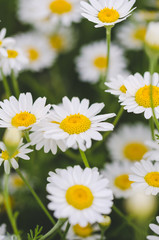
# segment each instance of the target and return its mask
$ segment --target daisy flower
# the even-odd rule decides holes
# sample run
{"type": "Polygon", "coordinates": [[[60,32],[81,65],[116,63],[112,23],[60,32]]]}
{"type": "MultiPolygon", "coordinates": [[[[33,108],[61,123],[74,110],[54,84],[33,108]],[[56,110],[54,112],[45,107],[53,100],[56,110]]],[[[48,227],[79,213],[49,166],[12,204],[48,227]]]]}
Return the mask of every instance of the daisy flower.
{"type": "MultiPolygon", "coordinates": [[[[140,23],[144,23],[154,21],[159,21],[159,13],[158,11],[148,10],[142,10],[144,9],[135,11],[133,15],[132,16],[132,20],[137,22],[138,24],[140,23]]],[[[152,1],[151,3],[151,8],[152,6],[152,1]]]]}
{"type": "MultiPolygon", "coordinates": [[[[95,224],[94,225],[88,224],[84,227],[82,227],[78,224],[74,225],[71,225],[67,234],[66,237],[67,240],[95,240],[100,239],[101,235],[94,232],[100,231],[100,229],[99,225],[95,224]]],[[[66,228],[66,223],[64,227],[63,230],[66,228]]]]}
{"type": "Polygon", "coordinates": [[[15,43],[15,40],[13,38],[9,37],[5,38],[6,33],[6,29],[4,27],[0,32],[0,55],[4,56],[2,57],[6,57],[8,56],[6,48],[9,48],[7,47],[15,43]]]}
{"type": "MultiPolygon", "coordinates": [[[[107,51],[106,47],[105,40],[101,40],[103,41],[97,41],[95,42],[82,47],[80,53],[80,55],[76,58],[75,63],[76,61],[76,68],[79,74],[81,80],[87,82],[94,83],[98,82],[101,76],[104,75],[107,67],[108,62],[107,55],[107,51]]],[[[122,74],[123,76],[126,66],[126,60],[124,56],[123,50],[113,43],[111,46],[110,55],[110,60],[108,78],[113,77],[114,77],[118,74],[122,74]]]]}
{"type": "Polygon", "coordinates": [[[97,140],[97,141],[102,140],[102,136],[98,131],[109,131],[113,130],[114,126],[110,123],[102,122],[116,115],[113,113],[107,114],[97,115],[104,107],[104,103],[95,103],[89,107],[89,99],[84,99],[80,102],[79,98],[73,97],[71,101],[66,97],[63,97],[63,103],[59,106],[53,104],[54,111],[50,112],[49,118],[53,120],[45,127],[43,128],[44,134],[44,138],[58,140],[65,140],[67,147],[72,147],[77,144],[79,148],[84,151],[88,148],[90,148],[92,144],[92,139],[97,140]]]}
{"type": "Polygon", "coordinates": [[[16,159],[16,158],[20,158],[25,160],[29,160],[30,158],[26,155],[29,153],[33,151],[33,150],[28,148],[28,146],[31,144],[23,144],[22,141],[21,141],[18,147],[17,146],[17,150],[11,155],[13,156],[9,156],[9,154],[5,145],[3,142],[0,142],[0,149],[2,152],[0,154],[0,166],[4,161],[4,169],[7,175],[8,174],[10,173],[10,169],[11,165],[14,169],[16,169],[20,166],[19,165],[16,159]]]}
{"type": "Polygon", "coordinates": [[[82,16],[86,18],[90,21],[96,24],[95,27],[111,26],[115,25],[115,24],[125,20],[135,8],[131,9],[134,4],[136,0],[124,0],[126,1],[120,0],[115,0],[113,1],[109,0],[101,1],[103,0],[96,1],[98,0],[89,0],[90,4],[84,1],[81,1],[82,16]]]}
{"type": "Polygon", "coordinates": [[[46,117],[46,119],[42,121],[40,121],[40,123],[33,127],[32,130],[33,131],[30,135],[31,145],[36,145],[36,150],[41,150],[39,149],[44,148],[44,152],[47,153],[50,151],[53,153],[51,154],[56,154],[57,152],[58,147],[59,147],[61,151],[65,152],[67,148],[65,142],[66,141],[60,140],[55,140],[51,138],[49,139],[44,137],[45,131],[45,127],[49,125],[48,124],[52,122],[52,119],[48,117],[46,117]]]}
{"type": "Polygon", "coordinates": [[[69,26],[74,22],[79,22],[81,19],[80,8],[80,4],[79,0],[40,0],[30,1],[21,0],[19,5],[19,9],[18,14],[21,21],[28,23],[32,23],[41,19],[50,19],[53,25],[59,24],[59,23],[65,26],[69,26]]]}
{"type": "MultiPolygon", "coordinates": [[[[121,99],[122,102],[121,105],[124,105],[124,109],[128,112],[132,112],[136,114],[139,114],[144,112],[144,117],[147,119],[151,118],[151,116],[153,116],[151,107],[150,96],[150,84],[151,76],[149,72],[146,72],[143,77],[138,73],[134,75],[130,75],[125,82],[125,86],[127,90],[125,99],[123,100],[121,99]]],[[[155,73],[152,76],[152,85],[153,97],[152,95],[154,106],[154,110],[157,118],[159,118],[159,74],[155,73]]]]}
{"type": "Polygon", "coordinates": [[[19,128],[21,130],[30,129],[33,125],[37,123],[45,117],[50,108],[50,104],[45,106],[46,100],[45,96],[44,98],[39,97],[33,104],[33,101],[31,93],[21,93],[19,96],[19,100],[18,100],[13,96],[10,97],[9,100],[5,99],[6,100],[0,102],[0,128],[4,128],[15,127],[19,128]]]}
{"type": "Polygon", "coordinates": [[[113,197],[112,192],[108,187],[108,180],[98,173],[97,168],[89,169],[91,168],[85,168],[84,170],[79,166],[75,166],[73,167],[69,167],[65,170],[66,169],[57,169],[56,173],[52,172],[49,172],[50,177],[48,177],[49,184],[47,184],[48,198],[51,201],[48,206],[49,209],[54,211],[54,216],[57,218],[68,218],[69,223],[73,225],[79,224],[82,227],[86,227],[88,223],[93,224],[96,222],[102,222],[103,218],[102,214],[109,214],[113,203],[112,201],[113,197]]]}
{"type": "Polygon", "coordinates": [[[28,60],[24,53],[22,49],[18,48],[15,46],[11,46],[6,49],[7,56],[2,57],[0,60],[1,67],[4,75],[6,76],[10,75],[12,70],[13,70],[16,75],[19,71],[20,71],[24,69],[27,65],[28,64],[28,60]]]}
{"type": "Polygon", "coordinates": [[[27,32],[29,33],[20,34],[16,36],[15,37],[17,44],[24,52],[24,53],[28,60],[28,64],[26,65],[26,69],[29,70],[35,71],[39,71],[45,68],[51,67],[56,57],[55,51],[53,51],[48,43],[47,38],[42,34],[35,32],[27,32]]]}
{"type": "Polygon", "coordinates": [[[132,173],[133,171],[134,175],[130,175],[129,178],[130,181],[133,181],[132,186],[132,188],[136,189],[140,189],[144,190],[147,195],[153,194],[151,195],[157,195],[159,192],[159,163],[157,162],[153,164],[151,161],[141,160],[140,162],[136,162],[132,168],[132,173]]]}
{"type": "MultiPolygon", "coordinates": [[[[16,173],[11,173],[9,176],[9,180],[8,178],[9,184],[8,182],[9,192],[12,193],[13,193],[24,188],[26,190],[24,181],[22,180],[20,176],[16,173]]],[[[26,178],[26,174],[24,173],[23,174],[26,178]]]]}
{"type": "Polygon", "coordinates": [[[159,22],[150,22],[147,28],[147,30],[145,38],[145,44],[152,49],[156,51],[159,51],[159,22]]]}
{"type": "Polygon", "coordinates": [[[150,229],[156,234],[158,235],[158,236],[150,235],[147,236],[147,239],[150,240],[159,240],[159,215],[158,217],[157,215],[156,219],[158,224],[149,224],[150,229]]]}
{"type": "Polygon", "coordinates": [[[140,161],[143,157],[146,152],[148,152],[149,148],[145,143],[146,140],[151,140],[151,133],[150,128],[140,123],[135,123],[137,124],[129,125],[125,125],[121,126],[118,130],[111,135],[108,140],[106,145],[109,151],[112,160],[115,161],[120,161],[127,160],[131,162],[138,161],[140,161]]]}
{"type": "Polygon", "coordinates": [[[48,39],[50,46],[56,53],[67,52],[71,50],[74,47],[76,39],[75,32],[70,28],[59,28],[59,29],[50,34],[49,33],[48,39]]]}
{"type": "Polygon", "coordinates": [[[145,38],[146,32],[146,25],[144,24],[136,24],[132,22],[131,23],[127,23],[123,25],[119,28],[117,33],[117,37],[120,42],[126,49],[137,50],[143,49],[144,45],[145,38]]]}
{"type": "Polygon", "coordinates": [[[124,76],[118,75],[115,77],[110,79],[110,82],[105,82],[105,84],[108,88],[109,89],[104,91],[107,92],[108,92],[116,96],[120,96],[120,100],[118,101],[120,101],[125,98],[126,92],[127,90],[125,86],[125,79],[122,77],[124,76]]]}
{"type": "Polygon", "coordinates": [[[105,167],[102,171],[103,176],[107,177],[109,181],[109,185],[112,190],[115,197],[118,198],[126,198],[132,195],[132,191],[131,184],[132,183],[129,179],[129,175],[132,171],[131,172],[132,163],[126,162],[113,162],[115,163],[106,164],[105,167]]]}

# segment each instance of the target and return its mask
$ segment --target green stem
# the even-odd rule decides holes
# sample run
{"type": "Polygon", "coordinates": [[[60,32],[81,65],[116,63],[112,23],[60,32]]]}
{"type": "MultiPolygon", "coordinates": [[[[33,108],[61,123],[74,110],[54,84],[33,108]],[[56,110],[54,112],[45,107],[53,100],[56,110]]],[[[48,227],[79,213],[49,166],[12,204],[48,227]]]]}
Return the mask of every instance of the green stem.
{"type": "Polygon", "coordinates": [[[1,73],[4,87],[7,98],[9,98],[11,95],[10,88],[6,78],[2,70],[2,68],[0,68],[1,73]]]}
{"type": "Polygon", "coordinates": [[[152,140],[155,140],[154,128],[154,124],[152,116],[149,120],[149,124],[151,131],[152,140]]]}
{"type": "Polygon", "coordinates": [[[33,188],[32,188],[27,180],[22,174],[19,169],[16,169],[16,171],[27,186],[37,202],[48,218],[53,225],[55,225],[55,221],[50,214],[42,202],[38,196],[35,192],[33,188]]]}
{"type": "Polygon", "coordinates": [[[64,232],[63,240],[65,240],[70,227],[70,223],[68,221],[66,228],[64,232]]]}
{"type": "Polygon", "coordinates": [[[53,228],[49,231],[43,236],[38,240],[44,240],[50,236],[62,226],[66,220],[67,219],[59,219],[58,221],[53,228]]]}
{"type": "MultiPolygon", "coordinates": [[[[156,58],[151,58],[149,59],[150,63],[150,72],[151,76],[150,81],[150,101],[153,117],[154,121],[156,126],[159,132],[159,123],[156,117],[154,108],[153,97],[153,84],[152,86],[153,82],[152,84],[153,75],[157,60],[156,58]]],[[[152,129],[153,131],[155,130],[153,129],[152,129]]],[[[154,136],[154,133],[153,134],[154,136]]]]}
{"type": "Polygon", "coordinates": [[[20,92],[17,79],[15,76],[15,74],[13,70],[13,68],[11,72],[11,77],[14,91],[15,93],[15,95],[18,99],[20,92]]]}
{"type": "Polygon", "coordinates": [[[28,143],[32,142],[31,141],[29,135],[29,131],[27,130],[25,130],[24,133],[25,138],[28,143]]]}
{"type": "Polygon", "coordinates": [[[100,240],[104,240],[104,236],[105,232],[103,228],[101,231],[101,236],[100,240]]]}
{"type": "Polygon", "coordinates": [[[21,239],[19,235],[19,232],[17,228],[16,221],[13,215],[9,199],[8,190],[8,181],[9,175],[7,174],[5,174],[4,189],[4,195],[6,207],[7,212],[11,225],[15,235],[16,235],[18,240],[22,240],[21,239]]]}
{"type": "MultiPolygon", "coordinates": [[[[115,119],[112,124],[114,125],[114,128],[116,126],[120,119],[124,111],[124,109],[122,106],[117,114],[115,119]]],[[[91,150],[94,151],[103,143],[103,141],[99,141],[100,142],[96,142],[96,145],[95,143],[91,150]]],[[[103,136],[103,140],[104,140],[108,137],[111,132],[112,131],[108,131],[104,133],[103,136]]]]}
{"type": "Polygon", "coordinates": [[[133,228],[134,228],[135,231],[141,234],[144,234],[139,227],[138,227],[126,216],[114,205],[113,205],[112,209],[122,218],[128,223],[126,224],[128,224],[133,228]]]}
{"type": "Polygon", "coordinates": [[[111,32],[112,26],[107,26],[106,29],[106,34],[107,48],[107,57],[106,55],[107,59],[106,76],[106,79],[104,80],[107,80],[108,76],[110,61],[110,51],[111,37],[111,32]]]}
{"type": "Polygon", "coordinates": [[[81,157],[85,166],[86,167],[90,168],[87,158],[84,152],[80,149],[79,149],[81,157]]]}

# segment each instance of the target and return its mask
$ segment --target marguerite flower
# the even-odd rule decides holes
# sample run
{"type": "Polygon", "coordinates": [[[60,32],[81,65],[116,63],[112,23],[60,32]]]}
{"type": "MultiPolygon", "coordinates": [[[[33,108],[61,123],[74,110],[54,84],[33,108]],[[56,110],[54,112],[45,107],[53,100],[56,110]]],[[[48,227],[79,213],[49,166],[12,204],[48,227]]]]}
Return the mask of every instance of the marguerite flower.
{"type": "Polygon", "coordinates": [[[51,67],[56,57],[55,51],[54,51],[51,49],[46,37],[44,35],[37,32],[27,32],[29,33],[20,34],[16,36],[15,37],[17,44],[24,52],[24,53],[28,60],[28,63],[25,68],[34,71],[39,71],[45,68],[51,67]]]}
{"type": "MultiPolygon", "coordinates": [[[[67,234],[66,237],[67,240],[80,240],[78,239],[83,240],[99,240],[101,235],[99,234],[101,233],[95,233],[96,231],[100,231],[100,229],[99,225],[95,224],[94,225],[88,224],[86,225],[88,226],[82,227],[78,224],[75,225],[71,225],[67,234]]],[[[66,223],[65,226],[63,227],[66,227],[66,223]]]]}
{"type": "MultiPolygon", "coordinates": [[[[122,102],[121,105],[124,105],[124,109],[128,112],[132,112],[136,114],[139,114],[144,112],[144,117],[147,119],[151,118],[152,114],[151,104],[150,99],[150,84],[151,76],[149,72],[146,72],[143,77],[138,73],[134,75],[130,75],[125,82],[125,86],[127,90],[126,92],[126,96],[124,100],[121,99],[122,102]]],[[[155,73],[152,76],[152,87],[153,97],[152,95],[153,100],[154,110],[157,118],[159,118],[159,74],[155,73]]]]}
{"type": "Polygon", "coordinates": [[[5,76],[10,75],[12,70],[17,74],[18,72],[22,70],[27,66],[28,62],[28,60],[24,53],[22,49],[18,48],[15,46],[11,46],[6,49],[7,56],[2,57],[0,60],[0,62],[3,73],[5,76]]]}
{"type": "Polygon", "coordinates": [[[119,96],[120,96],[120,100],[118,101],[120,101],[125,98],[126,92],[127,90],[125,86],[125,79],[122,77],[124,76],[118,75],[115,77],[110,79],[110,82],[105,82],[105,84],[108,88],[109,89],[104,91],[107,92],[108,92],[114,95],[119,96]]]}
{"type": "MultiPolygon", "coordinates": [[[[16,173],[11,173],[9,176],[8,185],[10,194],[11,193],[13,193],[19,190],[25,189],[26,192],[25,184],[21,177],[16,173]]],[[[23,174],[26,178],[26,173],[24,173],[23,174]]]]}
{"type": "Polygon", "coordinates": [[[6,57],[8,56],[6,48],[7,50],[8,46],[12,45],[16,42],[15,41],[13,38],[9,37],[5,38],[6,33],[6,29],[4,27],[0,32],[0,56],[1,54],[4,58],[6,55],[6,57]]]}
{"type": "Polygon", "coordinates": [[[29,1],[21,0],[19,5],[19,9],[18,14],[20,19],[24,22],[34,23],[34,21],[37,21],[43,19],[50,19],[50,20],[54,26],[55,25],[59,23],[65,26],[70,26],[72,22],[79,22],[81,19],[80,8],[80,4],[79,0],[41,0],[29,1]]]}
{"type": "Polygon", "coordinates": [[[146,25],[144,24],[139,24],[131,22],[125,24],[118,29],[117,36],[118,39],[125,48],[129,50],[130,49],[135,50],[139,50],[143,48],[144,46],[145,37],[146,33],[146,25]]]}
{"type": "Polygon", "coordinates": [[[158,236],[150,235],[147,236],[147,239],[150,240],[159,240],[159,215],[158,217],[157,215],[156,219],[158,224],[150,224],[149,226],[152,231],[156,234],[158,235],[158,236]]]}
{"type": "MultiPolygon", "coordinates": [[[[85,46],[81,48],[81,53],[79,54],[81,55],[76,58],[76,67],[82,81],[91,82],[89,83],[94,83],[98,82],[101,76],[105,74],[107,66],[107,52],[106,47],[105,40],[101,40],[103,41],[98,41],[85,46]]],[[[124,54],[122,49],[117,46],[113,44],[111,45],[110,56],[110,62],[109,67],[108,80],[110,77],[114,77],[118,74],[119,74],[123,75],[126,67],[126,59],[124,58],[124,54]]]]}
{"type": "Polygon", "coordinates": [[[28,129],[32,127],[33,125],[37,123],[45,117],[50,108],[50,104],[45,106],[46,100],[44,96],[43,98],[39,97],[33,104],[33,101],[31,93],[21,93],[18,100],[13,96],[10,97],[8,101],[6,98],[3,102],[0,102],[0,128],[16,127],[22,130],[28,129]]]}
{"type": "Polygon", "coordinates": [[[107,177],[109,181],[109,185],[112,190],[115,197],[118,198],[126,198],[132,195],[132,191],[131,184],[132,183],[129,179],[129,175],[132,171],[131,172],[132,163],[126,162],[113,162],[115,163],[106,164],[104,169],[102,170],[102,174],[106,177],[107,177]]]}
{"type": "Polygon", "coordinates": [[[81,1],[82,16],[86,18],[90,21],[95,23],[96,24],[95,27],[112,26],[126,19],[135,8],[131,9],[134,4],[136,0],[124,0],[126,1],[120,0],[115,0],[113,1],[109,0],[101,1],[103,0],[96,1],[98,0],[89,0],[90,4],[84,1],[81,1]]]}
{"type": "Polygon", "coordinates": [[[36,125],[32,128],[33,133],[30,134],[31,145],[36,145],[36,150],[39,150],[44,147],[44,152],[47,153],[50,151],[53,153],[51,154],[56,154],[57,152],[58,146],[62,152],[66,151],[67,147],[66,146],[65,141],[61,140],[55,140],[51,138],[49,139],[44,137],[45,131],[45,127],[49,125],[48,124],[52,122],[52,119],[48,117],[46,117],[46,119],[42,121],[41,121],[36,125]]]}
{"type": "Polygon", "coordinates": [[[158,162],[154,163],[154,164],[150,161],[141,160],[140,162],[136,162],[134,166],[133,168],[132,166],[132,171],[134,174],[135,175],[130,175],[129,178],[130,181],[133,181],[132,186],[135,189],[140,189],[144,190],[147,195],[153,194],[151,195],[157,195],[159,192],[159,164],[158,162]]]}
{"type": "Polygon", "coordinates": [[[17,149],[12,155],[13,156],[9,156],[9,154],[4,143],[2,142],[0,142],[0,149],[2,152],[0,154],[0,166],[4,161],[4,169],[7,174],[11,173],[10,172],[10,168],[11,166],[15,169],[16,169],[20,166],[19,165],[16,159],[16,158],[20,158],[25,160],[29,160],[30,158],[26,155],[29,153],[33,151],[33,150],[28,148],[28,146],[31,144],[23,144],[22,141],[21,141],[17,149]]]}
{"type": "Polygon", "coordinates": [[[54,211],[55,218],[68,218],[69,223],[73,225],[79,224],[81,227],[85,227],[89,224],[93,224],[96,222],[102,222],[103,218],[102,214],[108,214],[111,212],[112,202],[113,197],[112,192],[108,187],[108,180],[98,173],[97,168],[89,169],[91,168],[86,168],[83,170],[79,165],[74,167],[69,167],[65,170],[66,169],[57,169],[56,173],[52,172],[49,172],[50,177],[48,177],[49,184],[47,184],[48,198],[51,201],[48,206],[49,209],[54,211]]]}
{"type": "Polygon", "coordinates": [[[118,130],[111,135],[108,140],[106,145],[110,153],[111,159],[114,161],[120,161],[127,160],[131,162],[138,161],[140,161],[143,157],[146,152],[148,152],[149,148],[145,143],[146,140],[151,140],[151,133],[149,127],[146,126],[141,123],[135,123],[137,124],[129,125],[125,125],[121,126],[118,130]]]}
{"type": "Polygon", "coordinates": [[[43,128],[44,134],[44,138],[58,140],[65,140],[67,147],[72,147],[77,144],[79,148],[84,151],[88,148],[90,148],[92,144],[92,139],[97,140],[97,141],[102,140],[102,136],[98,131],[112,131],[114,126],[112,124],[103,122],[109,118],[113,117],[116,115],[113,113],[100,115],[96,115],[104,108],[104,103],[95,103],[89,107],[89,100],[83,99],[80,104],[79,98],[73,97],[71,101],[67,97],[63,97],[63,103],[59,106],[53,104],[54,111],[50,112],[49,118],[53,120],[49,123],[43,128]]]}

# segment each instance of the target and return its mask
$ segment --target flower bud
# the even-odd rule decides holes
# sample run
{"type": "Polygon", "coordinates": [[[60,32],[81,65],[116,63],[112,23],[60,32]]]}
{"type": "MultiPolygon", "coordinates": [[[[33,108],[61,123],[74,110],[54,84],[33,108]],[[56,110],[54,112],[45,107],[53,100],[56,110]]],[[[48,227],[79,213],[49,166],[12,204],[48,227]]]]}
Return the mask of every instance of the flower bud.
{"type": "Polygon", "coordinates": [[[145,42],[146,50],[147,54],[151,57],[152,56],[159,56],[159,22],[150,22],[148,26],[145,38],[145,42]]]}
{"type": "Polygon", "coordinates": [[[105,215],[103,217],[103,221],[99,223],[101,230],[106,231],[109,227],[111,223],[111,218],[109,216],[105,215]]]}

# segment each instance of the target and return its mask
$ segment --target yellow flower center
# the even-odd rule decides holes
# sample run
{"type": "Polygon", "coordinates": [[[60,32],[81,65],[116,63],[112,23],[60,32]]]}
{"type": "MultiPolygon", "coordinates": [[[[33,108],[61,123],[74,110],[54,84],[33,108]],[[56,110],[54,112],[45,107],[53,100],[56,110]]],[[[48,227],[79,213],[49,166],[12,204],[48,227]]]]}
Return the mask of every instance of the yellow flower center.
{"type": "Polygon", "coordinates": [[[83,115],[78,113],[78,114],[71,115],[66,117],[60,124],[60,128],[64,130],[66,132],[70,134],[79,134],[86,131],[90,128],[91,124],[91,122],[87,117],[83,115]]]}
{"type": "Polygon", "coordinates": [[[53,14],[54,13],[61,15],[69,12],[72,10],[72,6],[68,1],[64,0],[55,0],[51,2],[49,6],[49,7],[53,14]]]}
{"type": "Polygon", "coordinates": [[[31,48],[29,49],[28,50],[28,56],[30,61],[33,62],[31,61],[36,61],[39,57],[39,53],[36,49],[32,48],[31,48]]]}
{"type": "Polygon", "coordinates": [[[144,178],[145,180],[148,184],[149,185],[155,187],[159,187],[159,172],[149,172],[151,173],[147,173],[144,178]]]}
{"type": "Polygon", "coordinates": [[[108,62],[106,57],[100,56],[94,59],[94,66],[101,70],[102,70],[106,69],[108,62]]]}
{"type": "Polygon", "coordinates": [[[75,208],[81,210],[87,208],[88,208],[92,205],[93,201],[94,198],[92,193],[90,189],[87,187],[83,185],[75,185],[73,186],[68,188],[67,192],[66,193],[66,198],[67,202],[75,208]]]}
{"type": "Polygon", "coordinates": [[[122,174],[124,175],[117,176],[114,181],[115,186],[122,190],[126,190],[130,188],[131,186],[132,181],[129,180],[129,175],[127,174],[122,174]]]}
{"type": "Polygon", "coordinates": [[[23,112],[18,113],[12,118],[11,123],[14,127],[18,127],[22,126],[27,127],[35,123],[36,122],[36,118],[35,115],[25,111],[23,112]]]}
{"type": "Polygon", "coordinates": [[[138,40],[143,41],[145,40],[146,30],[147,29],[143,27],[138,29],[134,32],[133,37],[138,40]]]}
{"type": "Polygon", "coordinates": [[[16,58],[18,56],[18,52],[14,50],[8,49],[7,51],[8,55],[8,58],[16,58]]]}
{"type": "Polygon", "coordinates": [[[140,161],[145,153],[149,150],[148,149],[143,143],[137,142],[132,142],[130,143],[129,143],[125,146],[123,150],[124,156],[128,159],[132,161],[140,161]]]}
{"type": "Polygon", "coordinates": [[[98,13],[98,17],[101,22],[108,23],[112,23],[118,20],[120,16],[118,12],[116,11],[118,10],[112,9],[114,8],[110,9],[106,7],[103,9],[98,13]]]}
{"type": "Polygon", "coordinates": [[[73,226],[73,230],[75,233],[77,235],[83,238],[87,237],[91,235],[93,231],[93,229],[89,223],[86,227],[82,227],[78,224],[77,224],[73,226]]]}
{"type": "Polygon", "coordinates": [[[1,159],[2,158],[4,160],[9,160],[11,158],[17,157],[16,156],[19,152],[17,149],[14,153],[14,155],[13,153],[11,157],[10,157],[8,152],[7,151],[8,150],[2,151],[1,159]]]}
{"type": "Polygon", "coordinates": [[[18,176],[14,176],[12,179],[12,182],[13,186],[18,187],[22,187],[24,185],[24,181],[18,176]]]}
{"type": "Polygon", "coordinates": [[[56,51],[60,51],[63,47],[63,40],[61,36],[56,34],[56,35],[51,36],[50,39],[50,43],[53,49],[58,50],[56,51]]]}
{"type": "Polygon", "coordinates": [[[0,39],[0,47],[2,45],[2,41],[0,39]]]}
{"type": "Polygon", "coordinates": [[[126,93],[127,90],[125,86],[123,84],[120,88],[120,90],[122,93],[126,93]]]}
{"type": "MultiPolygon", "coordinates": [[[[146,108],[150,108],[151,107],[150,96],[150,84],[149,86],[145,86],[141,88],[136,92],[135,99],[139,106],[142,106],[146,108]]],[[[155,86],[152,86],[152,92],[153,106],[155,107],[159,106],[159,87],[155,86]]]]}

